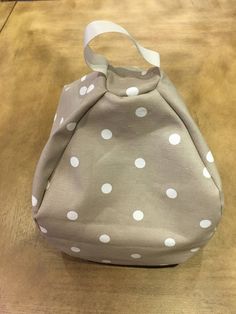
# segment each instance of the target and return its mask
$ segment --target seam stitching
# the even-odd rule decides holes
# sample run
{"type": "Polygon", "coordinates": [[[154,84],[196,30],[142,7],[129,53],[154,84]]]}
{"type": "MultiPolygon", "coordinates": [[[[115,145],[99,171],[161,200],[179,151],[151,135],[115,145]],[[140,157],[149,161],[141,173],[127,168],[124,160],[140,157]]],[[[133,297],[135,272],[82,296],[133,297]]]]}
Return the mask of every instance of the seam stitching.
{"type": "MultiPolygon", "coordinates": [[[[182,117],[172,106],[165,98],[157,88],[156,90],[164,101],[169,105],[169,106],[175,113],[179,118],[185,127],[190,137],[200,159],[203,165],[208,169],[207,165],[206,165],[201,156],[199,152],[199,149],[196,144],[191,134],[191,133],[188,128],[182,117]]],[[[216,182],[213,176],[211,174],[211,179],[218,191],[219,192],[220,206],[221,212],[223,207],[222,202],[221,191],[216,182]]]]}
{"type": "MultiPolygon", "coordinates": [[[[46,183],[55,171],[59,164],[63,156],[66,149],[75,133],[78,129],[76,128],[68,141],[68,142],[65,147],[61,153],[61,155],[51,173],[48,177],[46,181],[46,183]]],[[[77,125],[81,119],[85,116],[94,105],[104,97],[104,94],[102,94],[102,96],[98,98],[96,102],[91,105],[88,109],[80,118],[77,122],[77,125]]],[[[33,214],[36,215],[39,213],[43,200],[44,200],[45,194],[48,191],[46,190],[47,182],[46,184],[44,188],[44,192],[39,206],[37,210],[38,211],[34,211],[33,214]]],[[[52,181],[54,177],[53,177],[51,181],[50,182],[52,181]]],[[[54,132],[53,135],[55,134],[54,132]]],[[[70,100],[71,102],[71,99],[70,100]]]]}

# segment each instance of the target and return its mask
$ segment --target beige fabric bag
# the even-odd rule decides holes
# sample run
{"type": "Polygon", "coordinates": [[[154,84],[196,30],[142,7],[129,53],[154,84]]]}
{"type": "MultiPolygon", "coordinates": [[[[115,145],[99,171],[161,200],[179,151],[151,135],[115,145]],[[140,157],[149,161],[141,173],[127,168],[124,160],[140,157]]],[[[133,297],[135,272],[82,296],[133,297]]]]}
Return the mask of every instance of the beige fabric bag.
{"type": "Polygon", "coordinates": [[[32,202],[34,219],[43,235],[56,247],[67,254],[91,261],[123,265],[166,265],[182,263],[206,244],[213,234],[222,214],[223,196],[220,178],[215,165],[213,156],[175,88],[167,76],[160,68],[159,53],[141,47],[130,34],[120,26],[108,21],[94,21],[85,28],[84,51],[86,63],[95,71],[63,88],[51,132],[37,165],[33,183],[32,202]],[[136,68],[112,67],[103,56],[94,54],[88,44],[94,37],[106,32],[119,32],[129,37],[136,46],[139,52],[152,67],[146,72],[136,68]]]}

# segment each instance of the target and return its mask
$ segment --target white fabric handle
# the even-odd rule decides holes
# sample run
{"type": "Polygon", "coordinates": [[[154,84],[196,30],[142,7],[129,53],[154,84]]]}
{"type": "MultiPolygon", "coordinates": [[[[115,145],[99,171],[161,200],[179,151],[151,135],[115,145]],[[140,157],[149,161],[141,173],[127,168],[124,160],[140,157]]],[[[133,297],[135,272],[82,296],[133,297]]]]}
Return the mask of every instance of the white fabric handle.
{"type": "Polygon", "coordinates": [[[99,35],[104,33],[111,32],[117,32],[125,35],[133,42],[137,49],[140,54],[146,61],[155,66],[160,67],[160,57],[159,53],[143,47],[121,26],[112,22],[103,20],[99,20],[89,23],[86,27],[84,33],[84,40],[83,44],[84,50],[84,58],[87,64],[92,70],[104,73],[106,76],[107,72],[107,68],[109,63],[105,57],[101,55],[95,54],[89,46],[89,42],[99,35]]]}

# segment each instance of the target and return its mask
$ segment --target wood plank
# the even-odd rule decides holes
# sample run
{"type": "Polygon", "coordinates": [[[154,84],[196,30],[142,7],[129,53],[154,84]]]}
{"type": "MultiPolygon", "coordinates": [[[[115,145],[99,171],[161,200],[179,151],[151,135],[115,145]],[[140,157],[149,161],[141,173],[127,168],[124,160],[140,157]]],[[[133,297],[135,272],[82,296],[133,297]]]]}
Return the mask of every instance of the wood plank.
{"type": "Polygon", "coordinates": [[[0,2],[0,30],[2,29],[6,21],[14,6],[16,1],[12,1],[10,2],[0,2]]]}
{"type": "MultiPolygon", "coordinates": [[[[236,259],[235,234],[236,220],[235,213],[236,201],[235,197],[236,109],[236,78],[235,1],[220,0],[196,1],[138,0],[134,1],[72,0],[60,2],[60,6],[50,1],[18,2],[0,37],[0,175],[0,245],[1,249],[0,268],[0,313],[7,314],[58,313],[156,314],[211,314],[231,314],[236,312],[236,259]],[[222,177],[225,195],[225,209],[223,218],[215,235],[206,247],[186,263],[177,267],[164,269],[105,266],[79,261],[58,252],[44,241],[36,229],[31,217],[31,184],[36,163],[48,136],[61,89],[64,85],[77,79],[90,71],[84,63],[82,49],[82,39],[84,26],[94,19],[109,19],[126,27],[138,40],[145,47],[160,51],[162,68],[166,71],[184,98],[192,114],[197,121],[213,152],[222,177]]],[[[114,64],[148,66],[138,55],[127,39],[106,34],[91,45],[100,52],[104,52],[114,64]]]]}

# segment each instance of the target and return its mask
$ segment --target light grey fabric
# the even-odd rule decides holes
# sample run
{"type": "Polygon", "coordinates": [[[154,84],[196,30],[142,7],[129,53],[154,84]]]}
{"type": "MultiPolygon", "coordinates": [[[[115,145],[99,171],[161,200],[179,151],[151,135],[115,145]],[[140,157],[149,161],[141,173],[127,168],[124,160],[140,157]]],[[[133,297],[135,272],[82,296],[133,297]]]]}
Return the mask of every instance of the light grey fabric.
{"type": "Polygon", "coordinates": [[[221,182],[212,155],[199,130],[170,80],[159,67],[152,67],[146,73],[140,70],[108,66],[107,76],[98,72],[93,72],[65,87],[62,92],[50,135],[37,165],[33,183],[32,200],[33,216],[41,232],[54,246],[68,254],[93,261],[123,265],[150,265],[177,264],[185,261],[206,244],[213,234],[221,218],[223,203],[223,196],[221,182]]]}

